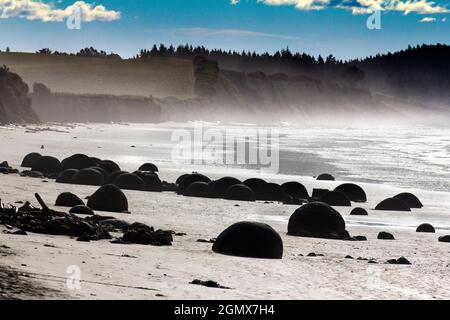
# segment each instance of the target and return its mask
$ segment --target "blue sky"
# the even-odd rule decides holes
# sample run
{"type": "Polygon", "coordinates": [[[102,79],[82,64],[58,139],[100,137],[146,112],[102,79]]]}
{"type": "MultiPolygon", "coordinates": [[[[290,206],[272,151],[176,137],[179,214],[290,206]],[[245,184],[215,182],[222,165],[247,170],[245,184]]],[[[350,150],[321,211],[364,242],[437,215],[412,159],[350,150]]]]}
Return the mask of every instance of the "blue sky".
{"type": "Polygon", "coordinates": [[[81,5],[83,20],[80,30],[67,30],[65,20],[72,10],[75,1],[60,0],[50,1],[28,0],[12,0],[0,0],[0,48],[10,47],[14,51],[33,51],[45,47],[62,51],[76,51],[82,47],[91,46],[108,51],[114,51],[126,57],[132,56],[142,48],[149,48],[155,43],[204,45],[211,48],[264,51],[272,52],[288,46],[290,50],[325,55],[332,54],[343,59],[362,57],[380,52],[391,51],[422,43],[450,43],[450,2],[445,0],[216,0],[112,0],[78,1],[77,5],[81,5]],[[376,9],[381,9],[381,30],[369,30],[366,26],[369,5],[376,9]]]}

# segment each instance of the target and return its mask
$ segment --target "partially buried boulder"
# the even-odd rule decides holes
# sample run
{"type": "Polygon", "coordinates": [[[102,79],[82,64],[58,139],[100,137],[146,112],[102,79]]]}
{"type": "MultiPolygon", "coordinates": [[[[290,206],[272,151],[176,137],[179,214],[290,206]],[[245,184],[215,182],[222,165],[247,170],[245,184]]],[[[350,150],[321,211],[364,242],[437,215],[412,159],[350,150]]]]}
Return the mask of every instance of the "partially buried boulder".
{"type": "Polygon", "coordinates": [[[447,235],[439,237],[439,242],[450,243],[450,235],[447,235]]]}
{"type": "Polygon", "coordinates": [[[411,211],[410,207],[403,201],[399,199],[395,198],[389,198],[384,200],[375,207],[375,210],[394,211],[411,211]]]}
{"type": "Polygon", "coordinates": [[[74,175],[78,173],[79,170],[75,169],[67,169],[60,173],[56,179],[56,182],[59,183],[65,183],[69,184],[71,181],[74,175]]]}
{"type": "Polygon", "coordinates": [[[72,207],[69,211],[69,213],[75,214],[86,215],[91,215],[93,216],[95,214],[93,210],[90,208],[84,205],[79,205],[72,207]]]}
{"type": "Polygon", "coordinates": [[[320,201],[325,203],[331,206],[347,206],[345,207],[351,206],[351,202],[349,198],[343,193],[338,191],[331,191],[329,192],[328,192],[320,198],[320,201]]]}
{"type": "Polygon", "coordinates": [[[96,191],[93,195],[88,198],[87,206],[94,210],[102,211],[117,212],[128,212],[128,203],[127,199],[125,195],[118,187],[114,185],[109,184],[103,186],[96,191]]]}
{"type": "Polygon", "coordinates": [[[21,164],[21,167],[30,168],[32,168],[37,159],[41,158],[42,156],[41,154],[33,152],[34,153],[30,153],[25,156],[21,164]]]}
{"type": "Polygon", "coordinates": [[[309,197],[307,189],[300,183],[298,182],[289,182],[282,184],[282,186],[281,186],[285,192],[287,194],[293,198],[304,199],[308,199],[309,197]]]}
{"type": "Polygon", "coordinates": [[[214,244],[212,250],[217,253],[228,255],[245,257],[271,259],[281,259],[283,255],[283,243],[281,237],[273,228],[266,224],[253,222],[239,222],[229,227],[220,234],[214,244]]]}
{"type": "Polygon", "coordinates": [[[212,181],[209,178],[204,175],[197,173],[193,173],[183,178],[178,187],[178,189],[177,193],[183,195],[189,186],[191,184],[195,182],[204,182],[208,183],[212,181]]]}
{"type": "Polygon", "coordinates": [[[61,164],[59,160],[57,158],[49,156],[43,156],[38,158],[33,162],[32,171],[38,171],[43,173],[44,174],[48,174],[59,173],[61,170],[61,164]]]}
{"type": "Polygon", "coordinates": [[[109,160],[101,160],[96,166],[101,168],[110,173],[121,170],[119,166],[113,161],[109,160]]]}
{"type": "Polygon", "coordinates": [[[350,215],[359,216],[367,216],[368,214],[367,210],[364,209],[364,208],[356,207],[358,208],[354,208],[351,212],[350,215]]]}
{"type": "Polygon", "coordinates": [[[259,178],[251,178],[246,180],[242,183],[253,189],[251,190],[256,193],[258,187],[263,184],[268,183],[264,180],[259,178]]]}
{"type": "Polygon", "coordinates": [[[175,183],[178,185],[184,180],[184,178],[188,177],[190,174],[184,174],[180,176],[179,176],[176,181],[175,183]]]}
{"type": "Polygon", "coordinates": [[[346,224],[340,213],[327,204],[320,202],[311,202],[299,208],[291,215],[288,226],[288,235],[307,237],[334,239],[344,239],[348,237],[348,233],[346,230],[346,224]]]}
{"type": "Polygon", "coordinates": [[[75,154],[65,159],[61,162],[62,168],[62,170],[72,169],[76,169],[80,170],[83,169],[88,168],[94,165],[94,164],[91,158],[86,155],[82,154],[75,154]]]}
{"type": "Polygon", "coordinates": [[[130,173],[128,171],[124,171],[120,170],[119,171],[115,171],[109,174],[108,179],[109,182],[112,182],[119,176],[126,173],[130,173]]]}
{"type": "Polygon", "coordinates": [[[382,240],[395,240],[395,237],[391,234],[387,232],[380,232],[378,235],[377,239],[382,240]]]}
{"type": "Polygon", "coordinates": [[[317,179],[318,180],[331,181],[335,181],[335,178],[330,174],[322,174],[318,176],[317,179]]]}
{"type": "Polygon", "coordinates": [[[184,196],[191,197],[206,197],[208,188],[208,183],[204,182],[197,181],[188,186],[184,194],[184,196]]]}
{"type": "Polygon", "coordinates": [[[211,184],[209,189],[208,190],[208,197],[215,198],[225,198],[226,193],[228,189],[229,188],[234,185],[241,184],[241,181],[235,178],[231,177],[224,177],[220,179],[211,184]]]}
{"type": "Polygon", "coordinates": [[[102,173],[92,168],[87,168],[89,169],[83,169],[78,171],[72,178],[70,183],[72,184],[83,185],[100,186],[104,184],[105,182],[104,177],[102,173]]]}
{"type": "Polygon", "coordinates": [[[64,192],[66,193],[61,193],[57,198],[55,204],[56,206],[67,207],[73,207],[79,205],[84,205],[84,203],[79,197],[74,194],[69,192],[64,192]]]}
{"type": "Polygon", "coordinates": [[[284,191],[280,185],[273,183],[267,183],[260,185],[257,189],[256,194],[256,198],[257,200],[268,201],[273,201],[284,202],[287,197],[284,191]]]}
{"type": "Polygon", "coordinates": [[[423,205],[419,199],[414,195],[410,193],[402,193],[397,195],[393,198],[401,200],[407,204],[410,208],[422,208],[423,206],[423,205]]]}
{"type": "Polygon", "coordinates": [[[416,232],[421,233],[435,233],[435,229],[431,224],[425,223],[423,224],[421,224],[416,230],[416,232]]]}
{"type": "Polygon", "coordinates": [[[144,163],[144,164],[140,166],[138,170],[140,171],[153,172],[157,172],[159,171],[157,166],[152,163],[144,163]]]}
{"type": "Polygon", "coordinates": [[[242,201],[255,201],[256,197],[253,191],[247,186],[243,184],[237,184],[228,188],[225,195],[225,199],[229,200],[242,201]]]}
{"type": "Polygon", "coordinates": [[[162,192],[163,190],[163,186],[162,182],[156,173],[150,172],[146,172],[138,171],[134,173],[138,176],[144,181],[145,185],[145,189],[146,191],[155,192],[162,192]]]}
{"type": "Polygon", "coordinates": [[[167,231],[159,230],[155,231],[153,227],[150,227],[140,223],[133,223],[123,235],[123,241],[131,243],[146,245],[163,246],[171,246],[173,239],[171,231],[167,231]]]}
{"type": "Polygon", "coordinates": [[[347,196],[351,201],[356,202],[367,202],[367,197],[365,191],[359,186],[355,184],[351,183],[347,183],[339,186],[334,190],[337,191],[341,192],[347,196]]]}
{"type": "Polygon", "coordinates": [[[126,173],[125,174],[119,175],[112,183],[121,189],[128,190],[144,191],[146,188],[145,182],[138,176],[134,174],[126,173]]]}

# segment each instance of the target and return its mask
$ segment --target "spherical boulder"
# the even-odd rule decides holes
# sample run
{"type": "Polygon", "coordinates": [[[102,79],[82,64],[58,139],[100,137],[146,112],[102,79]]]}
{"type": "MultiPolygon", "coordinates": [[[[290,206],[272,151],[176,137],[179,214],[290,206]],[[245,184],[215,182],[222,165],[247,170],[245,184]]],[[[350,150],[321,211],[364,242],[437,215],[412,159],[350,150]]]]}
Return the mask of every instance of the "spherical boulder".
{"type": "Polygon", "coordinates": [[[115,171],[109,174],[108,181],[111,182],[112,182],[119,176],[126,173],[130,173],[128,171],[124,171],[120,170],[119,171],[115,171]]]}
{"type": "Polygon", "coordinates": [[[178,185],[184,180],[184,178],[188,177],[190,174],[184,174],[180,176],[179,176],[176,181],[175,183],[178,185]]]}
{"type": "Polygon", "coordinates": [[[34,152],[26,155],[23,159],[21,165],[21,167],[30,168],[32,168],[36,160],[42,157],[43,156],[39,153],[34,152]]]}
{"type": "Polygon", "coordinates": [[[121,189],[128,190],[144,191],[146,189],[146,185],[144,181],[137,175],[136,174],[124,173],[126,174],[119,175],[112,183],[121,189]]]}
{"type": "Polygon", "coordinates": [[[255,193],[252,190],[252,189],[244,184],[237,184],[228,188],[228,189],[225,194],[225,199],[229,200],[242,201],[255,201],[256,199],[255,193]]]}
{"type": "Polygon", "coordinates": [[[213,198],[224,198],[228,189],[229,188],[234,185],[241,184],[241,181],[235,178],[231,177],[224,177],[220,179],[215,181],[214,183],[210,185],[210,187],[207,192],[208,192],[208,197],[213,198]]]}
{"type": "Polygon", "coordinates": [[[359,186],[355,184],[351,183],[344,183],[346,184],[342,184],[335,189],[335,191],[337,191],[341,192],[347,196],[351,201],[356,202],[363,202],[361,203],[367,202],[367,197],[365,191],[359,186]]]}
{"type": "Polygon", "coordinates": [[[206,197],[208,188],[208,183],[199,181],[198,181],[189,185],[184,193],[184,196],[191,197],[206,197]]]}
{"type": "Polygon", "coordinates": [[[93,166],[95,166],[102,161],[100,160],[102,159],[100,159],[96,157],[90,157],[91,161],[93,164],[93,166]]]}
{"type": "Polygon", "coordinates": [[[57,158],[49,156],[42,156],[38,158],[33,162],[32,171],[38,171],[43,173],[44,174],[48,174],[59,173],[61,170],[61,164],[59,160],[57,158]]]}
{"type": "Polygon", "coordinates": [[[84,205],[84,203],[79,197],[74,194],[69,192],[64,192],[66,193],[61,193],[57,198],[55,202],[56,207],[57,206],[66,207],[73,207],[79,205],[84,205]]]}
{"type": "Polygon", "coordinates": [[[110,173],[117,171],[121,171],[120,167],[113,161],[109,160],[101,160],[96,166],[101,168],[110,173]]]}
{"type": "Polygon", "coordinates": [[[416,232],[421,233],[435,233],[435,229],[431,224],[425,223],[423,224],[421,224],[416,230],[416,232]]]}
{"type": "Polygon", "coordinates": [[[153,172],[157,172],[159,171],[157,166],[152,163],[144,163],[144,164],[140,166],[138,170],[140,171],[153,172]]]}
{"type": "Polygon", "coordinates": [[[325,189],[321,189],[315,188],[313,190],[311,198],[314,200],[318,200],[322,197],[331,190],[325,189]]]}
{"type": "Polygon", "coordinates": [[[411,211],[410,207],[403,201],[399,199],[395,198],[389,198],[384,200],[375,207],[375,210],[394,211],[411,211]]]}
{"type": "Polygon", "coordinates": [[[387,232],[380,232],[378,235],[377,239],[382,240],[395,240],[395,237],[391,234],[387,232]]]}
{"type": "Polygon", "coordinates": [[[179,184],[177,193],[183,195],[189,185],[195,182],[204,182],[208,183],[212,181],[207,177],[204,175],[198,173],[194,173],[185,177],[179,184]]]}
{"type": "Polygon", "coordinates": [[[62,168],[62,170],[72,169],[76,169],[80,170],[83,169],[88,168],[94,165],[92,159],[86,155],[82,154],[75,154],[65,159],[61,162],[62,168]]]}
{"type": "Polygon", "coordinates": [[[133,173],[140,177],[145,183],[145,190],[151,192],[162,192],[163,190],[163,184],[161,180],[157,174],[153,172],[137,171],[133,173]]]}
{"type": "Polygon", "coordinates": [[[100,186],[104,184],[105,184],[105,182],[104,177],[102,173],[96,170],[91,168],[86,168],[88,169],[83,169],[78,171],[72,178],[70,182],[72,184],[83,185],[100,186]]]}
{"type": "Polygon", "coordinates": [[[317,177],[317,180],[330,181],[335,181],[335,178],[330,174],[322,174],[317,177]]]}
{"type": "Polygon", "coordinates": [[[74,175],[78,173],[79,170],[75,169],[67,169],[60,173],[56,179],[56,182],[59,183],[64,183],[69,184],[71,181],[74,175]]]}
{"type": "Polygon", "coordinates": [[[114,185],[109,184],[101,187],[92,195],[89,198],[87,204],[88,207],[94,210],[102,211],[115,212],[124,212],[128,211],[128,201],[125,195],[118,187],[114,185]]]}
{"type": "Polygon", "coordinates": [[[105,183],[109,182],[109,173],[105,170],[102,168],[95,166],[89,168],[87,169],[92,169],[97,171],[102,174],[105,183]]]}
{"type": "Polygon", "coordinates": [[[288,230],[288,235],[307,237],[331,239],[345,239],[348,235],[345,222],[340,213],[326,203],[318,202],[312,202],[302,206],[293,213],[289,219],[288,230]]]}
{"type": "Polygon", "coordinates": [[[276,201],[281,202],[285,201],[287,197],[284,191],[280,185],[273,183],[264,183],[266,184],[261,184],[257,189],[256,194],[256,198],[257,200],[266,201],[276,201]]]}
{"type": "Polygon", "coordinates": [[[410,193],[402,193],[395,196],[394,197],[395,199],[399,199],[406,203],[410,208],[415,208],[419,209],[423,207],[423,205],[419,199],[414,195],[410,193]]]}
{"type": "Polygon", "coordinates": [[[246,180],[242,183],[253,189],[251,190],[256,193],[258,187],[263,184],[268,183],[264,180],[259,178],[251,178],[246,180]]]}
{"type": "Polygon", "coordinates": [[[84,205],[79,205],[72,207],[69,211],[69,213],[75,214],[86,215],[95,215],[94,211],[90,208],[84,205]]]}
{"type": "Polygon", "coordinates": [[[364,208],[356,207],[358,208],[354,208],[351,212],[350,215],[359,216],[368,216],[368,212],[364,208]]]}
{"type": "Polygon", "coordinates": [[[307,190],[301,183],[297,182],[288,182],[281,185],[281,186],[287,195],[291,196],[292,198],[303,199],[308,199],[309,195],[307,190]]]}
{"type": "Polygon", "coordinates": [[[331,206],[344,206],[348,207],[351,206],[351,202],[349,198],[343,193],[338,191],[330,191],[323,195],[320,199],[320,201],[325,203],[331,206]]]}
{"type": "Polygon", "coordinates": [[[273,228],[266,224],[253,222],[239,222],[229,227],[220,234],[214,244],[212,250],[217,253],[228,255],[244,257],[268,259],[281,259],[283,255],[283,243],[281,237],[273,228]]]}

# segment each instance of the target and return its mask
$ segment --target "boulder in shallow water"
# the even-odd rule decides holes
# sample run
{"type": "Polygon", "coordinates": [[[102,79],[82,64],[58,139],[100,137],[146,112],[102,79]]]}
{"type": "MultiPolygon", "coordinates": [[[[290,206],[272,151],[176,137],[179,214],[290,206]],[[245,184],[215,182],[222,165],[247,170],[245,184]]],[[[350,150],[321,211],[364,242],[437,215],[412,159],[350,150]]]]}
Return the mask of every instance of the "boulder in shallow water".
{"type": "Polygon", "coordinates": [[[302,206],[293,213],[289,219],[288,230],[288,235],[307,237],[331,239],[344,239],[348,237],[348,233],[346,230],[346,224],[340,213],[326,203],[318,202],[312,202],[302,206]]]}
{"type": "Polygon", "coordinates": [[[61,193],[57,198],[55,204],[56,206],[67,207],[73,207],[79,205],[84,205],[84,203],[79,197],[74,194],[69,192],[64,192],[66,193],[61,193]]]}
{"type": "Polygon", "coordinates": [[[266,224],[253,222],[239,222],[229,227],[220,234],[214,244],[212,250],[217,253],[228,255],[245,257],[271,259],[281,259],[283,255],[283,243],[281,237],[273,228],[266,224]]]}
{"type": "Polygon", "coordinates": [[[242,183],[244,184],[251,188],[254,193],[256,194],[257,188],[261,185],[267,183],[265,180],[258,178],[251,178],[246,180],[242,183]]]}
{"type": "Polygon", "coordinates": [[[209,189],[208,190],[208,197],[213,198],[225,198],[226,193],[229,188],[234,185],[241,184],[241,181],[235,178],[231,177],[223,177],[211,184],[209,189]]]}
{"type": "Polygon", "coordinates": [[[256,194],[256,198],[257,200],[266,201],[273,201],[284,202],[287,198],[287,196],[283,189],[280,185],[273,183],[267,183],[260,185],[257,189],[256,194]]]}
{"type": "Polygon", "coordinates": [[[119,175],[112,183],[121,189],[128,190],[144,191],[146,188],[145,182],[138,176],[134,174],[126,173],[125,174],[119,175]]]}
{"type": "Polygon", "coordinates": [[[358,207],[354,209],[353,209],[350,214],[350,215],[359,216],[368,216],[368,211],[363,208],[358,207]]]}
{"type": "Polygon", "coordinates": [[[69,211],[69,213],[75,214],[86,215],[91,215],[93,216],[95,214],[93,210],[90,208],[84,205],[79,205],[72,207],[69,211]]]}
{"type": "Polygon", "coordinates": [[[197,181],[189,185],[184,194],[184,196],[191,197],[205,197],[207,196],[208,184],[209,183],[197,181]]]}
{"type": "Polygon", "coordinates": [[[281,186],[287,195],[291,196],[292,198],[303,199],[308,199],[309,195],[307,190],[301,183],[297,182],[293,181],[295,182],[288,182],[281,185],[281,186]]]}
{"type": "Polygon", "coordinates": [[[419,199],[414,195],[410,193],[403,193],[399,194],[394,197],[395,199],[399,199],[406,203],[410,208],[418,208],[418,209],[423,207],[423,205],[419,199]]]}
{"type": "Polygon", "coordinates": [[[56,182],[59,183],[64,183],[69,184],[71,181],[74,175],[78,173],[79,170],[75,169],[67,169],[60,173],[56,179],[56,182]]]}
{"type": "Polygon", "coordinates": [[[84,169],[80,170],[75,174],[73,176],[70,183],[73,184],[81,185],[100,186],[104,184],[105,182],[104,177],[102,173],[92,168],[86,168],[88,169],[84,169]]]}
{"type": "Polygon", "coordinates": [[[228,188],[225,195],[225,199],[229,200],[242,201],[255,201],[256,199],[255,193],[253,192],[251,188],[250,188],[244,184],[237,184],[228,188]]]}
{"type": "Polygon", "coordinates": [[[410,207],[403,201],[399,199],[395,198],[389,198],[384,200],[375,207],[375,210],[394,211],[411,211],[410,207]]]}
{"type": "Polygon", "coordinates": [[[391,234],[387,232],[380,232],[378,235],[377,239],[382,240],[395,240],[395,237],[391,234]]]}
{"type": "Polygon", "coordinates": [[[431,224],[425,223],[423,224],[421,224],[416,230],[416,232],[421,233],[435,233],[435,229],[431,224]]]}
{"type": "Polygon", "coordinates": [[[322,174],[317,177],[317,180],[330,181],[335,181],[335,178],[330,174],[322,174]]]}
{"type": "Polygon", "coordinates": [[[103,186],[96,191],[93,195],[89,197],[88,201],[87,206],[94,210],[102,211],[117,212],[128,212],[128,203],[127,199],[125,195],[118,187],[114,185],[109,184],[103,186]]]}
{"type": "Polygon", "coordinates": [[[209,178],[204,175],[197,173],[193,173],[183,178],[178,187],[178,189],[177,193],[180,194],[184,195],[185,192],[189,186],[191,184],[195,182],[204,182],[208,183],[212,181],[209,178]]]}
{"type": "Polygon", "coordinates": [[[82,169],[88,168],[94,165],[94,164],[91,158],[86,155],[82,154],[75,154],[65,159],[61,162],[62,168],[62,170],[73,169],[81,170],[82,169]]]}
{"type": "Polygon", "coordinates": [[[367,202],[367,197],[365,191],[359,186],[355,184],[351,183],[344,183],[346,184],[342,184],[335,189],[335,191],[337,191],[341,192],[347,196],[351,201],[356,202],[367,202]]]}
{"type": "Polygon", "coordinates": [[[35,160],[32,167],[32,171],[38,171],[43,173],[44,174],[48,174],[59,173],[61,170],[61,164],[59,160],[57,158],[49,156],[41,156],[35,160]]]}
{"type": "Polygon", "coordinates": [[[32,168],[36,160],[42,157],[43,156],[39,153],[33,152],[34,153],[30,153],[25,156],[21,164],[21,167],[30,168],[32,168]]]}
{"type": "Polygon", "coordinates": [[[144,163],[144,164],[140,166],[138,170],[140,171],[151,172],[157,172],[159,171],[157,166],[155,164],[151,163],[144,163]]]}
{"type": "Polygon", "coordinates": [[[330,191],[323,195],[320,199],[320,201],[327,204],[331,206],[343,206],[347,207],[351,206],[351,202],[349,198],[343,193],[338,191],[330,191]]]}

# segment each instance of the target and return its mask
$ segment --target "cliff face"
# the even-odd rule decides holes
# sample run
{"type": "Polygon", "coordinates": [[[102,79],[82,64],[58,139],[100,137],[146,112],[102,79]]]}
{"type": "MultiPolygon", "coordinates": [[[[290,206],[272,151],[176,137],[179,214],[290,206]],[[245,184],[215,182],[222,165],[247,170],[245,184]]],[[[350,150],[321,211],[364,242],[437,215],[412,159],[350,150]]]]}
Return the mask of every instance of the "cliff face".
{"type": "Polygon", "coordinates": [[[31,102],[28,96],[29,88],[16,73],[11,73],[5,66],[0,68],[0,124],[19,123],[34,123],[39,121],[37,114],[31,109],[31,102]]]}

